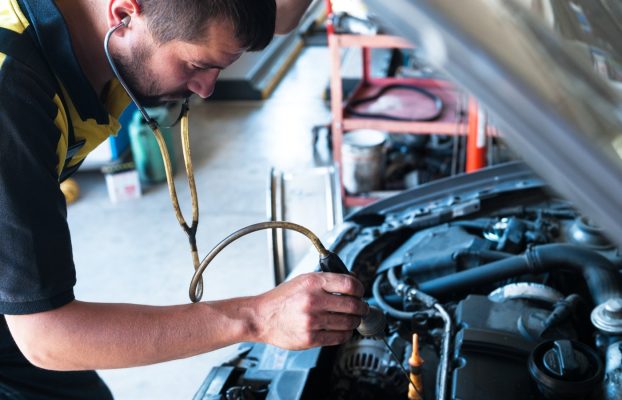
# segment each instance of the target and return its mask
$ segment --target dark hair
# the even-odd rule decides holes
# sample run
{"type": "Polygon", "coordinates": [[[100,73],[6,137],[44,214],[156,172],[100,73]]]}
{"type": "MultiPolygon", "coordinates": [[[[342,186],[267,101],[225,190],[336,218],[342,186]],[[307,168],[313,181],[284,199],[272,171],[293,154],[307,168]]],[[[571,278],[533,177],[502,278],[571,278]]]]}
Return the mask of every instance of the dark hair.
{"type": "Polygon", "coordinates": [[[276,9],[275,0],[140,0],[141,9],[147,20],[147,25],[156,40],[162,44],[174,40],[193,42],[200,40],[210,22],[216,20],[224,20],[232,23],[237,38],[241,43],[243,47],[250,51],[260,50],[266,47],[273,38],[275,29],[276,9]]]}

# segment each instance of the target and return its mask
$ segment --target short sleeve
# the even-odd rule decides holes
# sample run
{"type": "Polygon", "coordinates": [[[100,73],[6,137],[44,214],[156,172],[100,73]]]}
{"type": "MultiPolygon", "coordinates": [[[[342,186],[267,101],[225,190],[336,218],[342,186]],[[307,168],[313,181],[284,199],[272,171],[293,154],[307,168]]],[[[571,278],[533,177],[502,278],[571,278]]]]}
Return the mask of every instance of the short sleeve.
{"type": "Polygon", "coordinates": [[[72,291],[76,282],[65,200],[59,186],[57,168],[58,161],[57,152],[61,132],[54,122],[59,111],[53,100],[55,95],[55,84],[7,56],[0,69],[0,307],[0,314],[25,314],[41,312],[59,307],[75,299],[72,291]]]}

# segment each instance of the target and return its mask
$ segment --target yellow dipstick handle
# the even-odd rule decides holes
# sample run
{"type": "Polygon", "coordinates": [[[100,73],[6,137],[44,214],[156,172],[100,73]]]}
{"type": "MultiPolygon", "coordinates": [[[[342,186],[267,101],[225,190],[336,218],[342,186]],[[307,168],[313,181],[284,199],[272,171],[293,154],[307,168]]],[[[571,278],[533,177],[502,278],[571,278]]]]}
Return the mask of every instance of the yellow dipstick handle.
{"type": "Polygon", "coordinates": [[[409,360],[410,372],[410,381],[408,393],[408,400],[423,400],[423,384],[421,367],[423,366],[424,362],[420,355],[418,341],[418,334],[414,333],[412,337],[412,353],[409,360]]]}

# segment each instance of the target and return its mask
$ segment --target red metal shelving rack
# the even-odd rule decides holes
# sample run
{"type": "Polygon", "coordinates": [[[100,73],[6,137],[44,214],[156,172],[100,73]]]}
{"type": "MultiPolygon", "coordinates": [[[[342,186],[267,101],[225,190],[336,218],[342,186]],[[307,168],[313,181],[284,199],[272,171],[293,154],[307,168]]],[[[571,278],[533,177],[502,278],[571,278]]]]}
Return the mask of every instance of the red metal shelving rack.
{"type": "MultiPolygon", "coordinates": [[[[402,38],[389,35],[360,35],[335,33],[332,21],[332,0],[326,0],[328,18],[327,29],[331,74],[330,83],[331,97],[333,157],[341,172],[342,157],[341,152],[343,137],[349,131],[359,129],[373,129],[395,133],[421,134],[467,135],[467,173],[485,166],[486,142],[485,137],[489,129],[483,124],[477,124],[479,111],[476,102],[472,99],[468,99],[468,111],[466,120],[460,116],[458,104],[465,95],[447,81],[435,79],[407,78],[380,78],[371,76],[370,61],[372,48],[414,48],[411,43],[402,38]],[[348,106],[354,101],[375,94],[384,87],[395,84],[402,84],[420,87],[440,97],[445,105],[442,113],[438,119],[430,122],[398,121],[385,119],[353,117],[347,113],[348,106]],[[341,49],[350,47],[362,49],[362,80],[347,100],[343,99],[341,72],[341,49]]],[[[342,177],[340,172],[341,190],[346,207],[362,206],[377,200],[377,198],[361,195],[351,195],[344,190],[342,177]]]]}

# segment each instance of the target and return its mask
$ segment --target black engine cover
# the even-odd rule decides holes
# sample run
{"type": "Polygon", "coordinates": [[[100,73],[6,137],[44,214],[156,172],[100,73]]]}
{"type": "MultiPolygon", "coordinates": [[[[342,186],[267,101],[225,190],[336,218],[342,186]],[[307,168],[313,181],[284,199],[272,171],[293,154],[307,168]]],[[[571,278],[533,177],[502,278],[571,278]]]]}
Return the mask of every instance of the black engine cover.
{"type": "MultiPolygon", "coordinates": [[[[481,295],[471,295],[459,303],[456,312],[456,318],[459,329],[455,338],[455,367],[453,373],[453,390],[452,399],[461,400],[496,400],[500,399],[511,400],[540,399],[539,392],[531,380],[528,370],[528,357],[536,345],[544,339],[537,336],[538,327],[551,312],[547,307],[523,300],[508,300],[502,303],[496,303],[481,295]]],[[[573,338],[575,334],[572,328],[566,325],[550,333],[557,338],[573,338]]]]}

